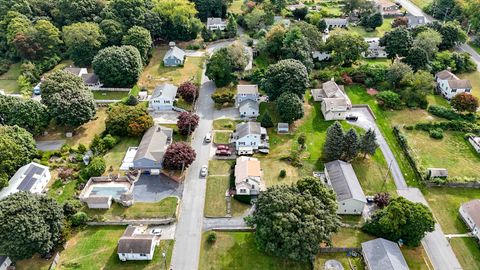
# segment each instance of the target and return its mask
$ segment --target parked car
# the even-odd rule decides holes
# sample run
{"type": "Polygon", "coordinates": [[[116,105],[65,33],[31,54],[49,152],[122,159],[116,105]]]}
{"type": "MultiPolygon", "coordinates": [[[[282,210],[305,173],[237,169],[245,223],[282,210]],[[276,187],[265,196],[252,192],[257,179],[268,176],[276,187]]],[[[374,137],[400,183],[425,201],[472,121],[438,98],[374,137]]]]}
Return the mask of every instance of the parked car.
{"type": "Polygon", "coordinates": [[[368,195],[370,196],[366,196],[367,203],[373,203],[374,201],[374,196],[368,195]]]}
{"type": "Polygon", "coordinates": [[[352,121],[356,121],[358,120],[358,116],[351,114],[347,114],[346,116],[346,120],[352,121]]]}
{"type": "Polygon", "coordinates": [[[217,150],[228,150],[231,148],[229,146],[225,145],[218,145],[217,148],[217,150]]]}
{"type": "Polygon", "coordinates": [[[162,229],[156,228],[151,230],[151,234],[156,235],[158,236],[162,234],[162,229]]]}
{"type": "Polygon", "coordinates": [[[200,173],[201,176],[203,177],[207,176],[208,172],[208,168],[207,165],[203,165],[201,168],[200,173]]]}
{"type": "Polygon", "coordinates": [[[212,139],[212,135],[211,133],[207,133],[205,136],[204,141],[206,143],[210,143],[212,139]]]}
{"type": "Polygon", "coordinates": [[[229,156],[233,153],[229,150],[225,149],[219,149],[216,151],[216,155],[219,156],[229,156]]]}

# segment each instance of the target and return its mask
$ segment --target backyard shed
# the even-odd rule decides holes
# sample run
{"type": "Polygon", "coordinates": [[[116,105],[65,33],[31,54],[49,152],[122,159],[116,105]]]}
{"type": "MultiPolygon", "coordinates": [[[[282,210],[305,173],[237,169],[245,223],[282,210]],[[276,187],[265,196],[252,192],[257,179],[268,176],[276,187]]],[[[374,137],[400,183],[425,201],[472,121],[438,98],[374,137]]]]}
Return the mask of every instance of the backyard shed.
{"type": "Polygon", "coordinates": [[[443,178],[443,179],[448,177],[448,170],[444,168],[427,168],[427,177],[428,179],[439,178],[443,178]]]}
{"type": "Polygon", "coordinates": [[[289,124],[287,123],[278,123],[277,128],[277,133],[289,133],[289,124]]]}

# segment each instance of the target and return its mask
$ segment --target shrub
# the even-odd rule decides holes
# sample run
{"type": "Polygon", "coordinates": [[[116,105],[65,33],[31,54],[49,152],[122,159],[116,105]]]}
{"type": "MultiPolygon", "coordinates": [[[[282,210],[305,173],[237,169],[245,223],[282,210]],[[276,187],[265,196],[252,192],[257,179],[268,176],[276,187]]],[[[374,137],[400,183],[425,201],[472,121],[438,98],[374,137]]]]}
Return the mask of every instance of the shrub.
{"type": "Polygon", "coordinates": [[[235,195],[234,198],[235,199],[240,202],[247,204],[251,204],[251,196],[249,195],[235,195]]]}
{"type": "Polygon", "coordinates": [[[1,75],[5,73],[9,70],[11,62],[9,60],[2,58],[0,58],[0,75],[1,75]]]}
{"type": "Polygon", "coordinates": [[[69,217],[77,213],[78,211],[82,206],[81,202],[79,200],[73,199],[68,199],[63,205],[63,211],[65,216],[69,217]]]}
{"type": "Polygon", "coordinates": [[[391,197],[390,199],[390,194],[385,192],[381,192],[376,194],[375,193],[374,200],[375,204],[380,208],[383,208],[389,204],[391,197]]]}
{"type": "Polygon", "coordinates": [[[90,177],[96,177],[100,176],[105,172],[106,168],[105,159],[104,161],[103,157],[94,157],[86,168],[86,172],[89,178],[90,177]]]}
{"type": "Polygon", "coordinates": [[[448,120],[462,120],[471,122],[475,122],[476,120],[476,115],[472,113],[464,114],[460,114],[456,112],[455,111],[442,106],[434,105],[432,105],[428,107],[428,112],[436,116],[444,118],[448,120]]]}
{"type": "Polygon", "coordinates": [[[136,106],[139,102],[137,98],[133,95],[129,95],[126,100],[125,104],[129,106],[136,106]]]}
{"type": "Polygon", "coordinates": [[[82,154],[86,153],[87,149],[85,145],[80,143],[77,148],[77,152],[81,154],[82,154]]]}
{"type": "Polygon", "coordinates": [[[381,107],[385,109],[399,109],[401,105],[400,95],[394,92],[390,91],[383,91],[376,95],[376,97],[380,106],[381,107]]]}
{"type": "Polygon", "coordinates": [[[266,111],[260,118],[261,126],[265,128],[269,128],[274,127],[274,124],[268,111],[266,111]]]}
{"type": "Polygon", "coordinates": [[[439,128],[434,128],[436,129],[431,129],[429,132],[429,136],[434,139],[442,139],[444,135],[443,134],[443,130],[439,128]]]}
{"type": "Polygon", "coordinates": [[[207,242],[211,244],[214,244],[216,242],[217,238],[217,236],[215,232],[210,232],[207,238],[207,242]]]}
{"type": "Polygon", "coordinates": [[[71,217],[71,220],[72,226],[76,227],[78,226],[85,225],[88,220],[88,217],[86,213],[81,211],[76,213],[71,217]]]}
{"type": "Polygon", "coordinates": [[[183,83],[178,87],[178,94],[186,101],[190,103],[192,103],[197,96],[198,96],[198,87],[189,81],[187,81],[183,83]]]}
{"type": "Polygon", "coordinates": [[[285,178],[286,176],[286,171],[283,169],[282,169],[279,174],[280,179],[281,178],[285,178]]]}

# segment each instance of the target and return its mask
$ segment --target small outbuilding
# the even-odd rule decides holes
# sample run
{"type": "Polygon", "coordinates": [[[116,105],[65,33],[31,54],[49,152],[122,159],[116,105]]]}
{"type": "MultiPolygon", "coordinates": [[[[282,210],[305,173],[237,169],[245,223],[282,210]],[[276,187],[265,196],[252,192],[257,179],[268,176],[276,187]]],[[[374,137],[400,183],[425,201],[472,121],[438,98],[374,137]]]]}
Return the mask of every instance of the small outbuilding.
{"type": "Polygon", "coordinates": [[[448,170],[444,168],[427,168],[427,179],[431,179],[438,178],[444,179],[448,177],[448,170]]]}
{"type": "Polygon", "coordinates": [[[289,124],[287,123],[278,123],[277,128],[277,133],[286,134],[284,133],[289,133],[289,124]]]}
{"type": "Polygon", "coordinates": [[[163,59],[164,66],[171,67],[179,66],[184,64],[184,62],[186,54],[183,50],[177,47],[174,42],[170,42],[170,48],[166,53],[163,59]]]}

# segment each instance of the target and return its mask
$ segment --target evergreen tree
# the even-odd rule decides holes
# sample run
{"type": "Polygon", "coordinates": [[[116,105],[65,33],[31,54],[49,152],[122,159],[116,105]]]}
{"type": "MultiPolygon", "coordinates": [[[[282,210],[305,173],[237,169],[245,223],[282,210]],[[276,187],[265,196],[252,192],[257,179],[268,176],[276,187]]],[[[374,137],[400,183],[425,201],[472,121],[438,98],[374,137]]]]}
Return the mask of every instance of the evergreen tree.
{"type": "Polygon", "coordinates": [[[228,18],[228,22],[226,28],[226,34],[228,38],[232,38],[236,36],[237,32],[237,24],[235,19],[232,14],[228,18]]]}
{"type": "Polygon", "coordinates": [[[337,121],[327,129],[327,133],[326,140],[323,152],[324,157],[327,162],[339,159],[342,157],[343,147],[342,140],[343,142],[344,132],[339,122],[337,121]]]}
{"type": "Polygon", "coordinates": [[[342,159],[348,162],[355,158],[358,155],[359,151],[359,137],[355,129],[352,128],[348,130],[348,132],[343,136],[342,149],[342,159]]]}
{"type": "Polygon", "coordinates": [[[378,145],[376,141],[376,135],[374,131],[375,130],[370,129],[361,137],[360,144],[360,152],[364,154],[364,158],[365,158],[367,154],[371,156],[372,156],[376,153],[375,152],[378,147],[378,145]]]}
{"type": "Polygon", "coordinates": [[[269,113],[268,114],[268,110],[267,112],[265,112],[261,118],[261,126],[265,128],[269,128],[274,126],[274,124],[269,113]]]}

